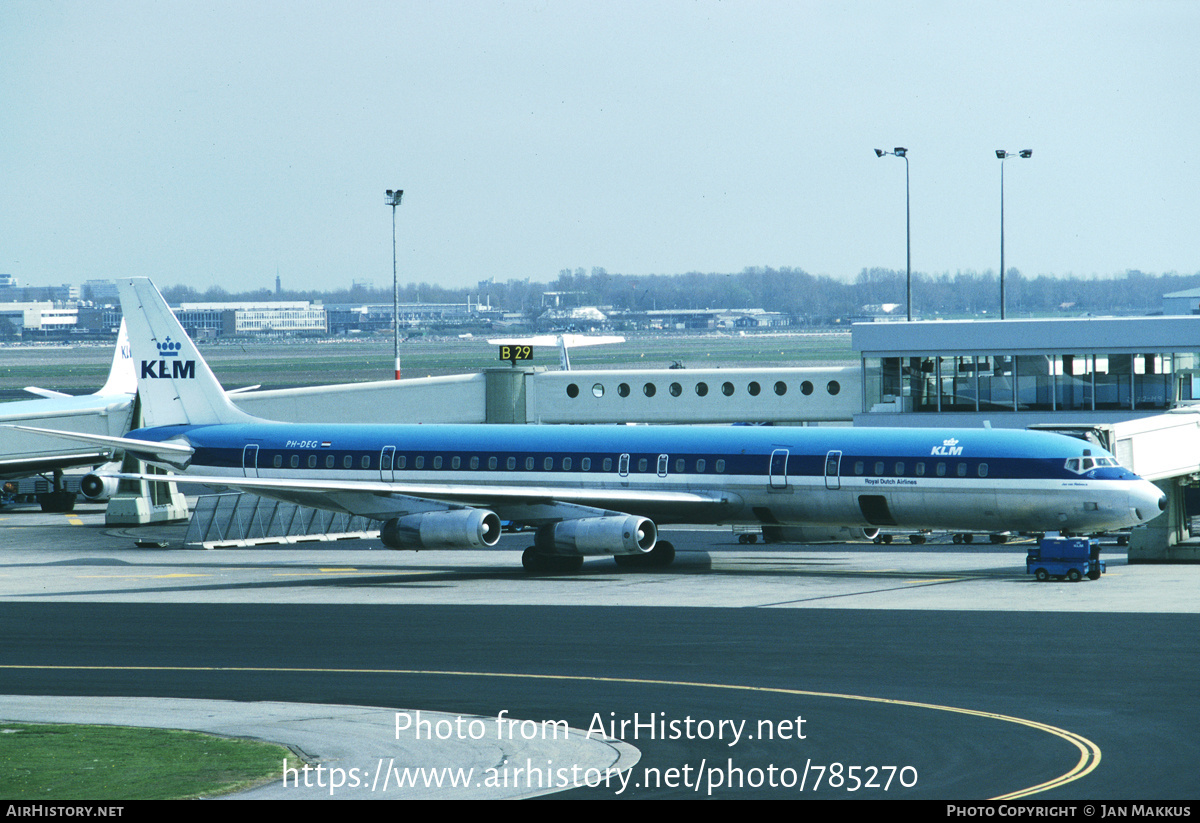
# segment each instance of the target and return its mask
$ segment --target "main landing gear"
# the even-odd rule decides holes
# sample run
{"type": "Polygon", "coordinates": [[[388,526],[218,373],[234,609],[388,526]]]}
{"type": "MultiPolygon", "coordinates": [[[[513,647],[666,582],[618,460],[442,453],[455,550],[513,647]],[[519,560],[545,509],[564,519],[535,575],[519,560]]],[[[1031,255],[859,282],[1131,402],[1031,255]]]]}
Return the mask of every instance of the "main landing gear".
{"type": "MultiPolygon", "coordinates": [[[[541,553],[534,546],[530,546],[522,554],[522,565],[527,572],[534,574],[561,574],[577,572],[582,566],[584,557],[577,555],[556,555],[541,553]]],[[[675,547],[668,541],[658,541],[650,552],[636,555],[614,555],[614,562],[623,569],[644,570],[664,568],[670,565],[675,557],[675,547]]]]}

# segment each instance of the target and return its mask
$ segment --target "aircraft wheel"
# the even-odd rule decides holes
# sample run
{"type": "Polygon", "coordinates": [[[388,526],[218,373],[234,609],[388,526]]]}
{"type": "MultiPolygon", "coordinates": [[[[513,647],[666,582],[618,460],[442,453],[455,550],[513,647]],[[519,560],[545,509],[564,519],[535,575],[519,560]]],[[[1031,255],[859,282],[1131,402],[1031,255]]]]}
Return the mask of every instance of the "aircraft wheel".
{"type": "Polygon", "coordinates": [[[969,533],[963,533],[963,541],[966,543],[972,543],[974,539],[974,535],[969,533]]]}
{"type": "Polygon", "coordinates": [[[1071,568],[1067,573],[1066,576],[1067,581],[1074,583],[1079,581],[1082,576],[1078,569],[1071,568]]]}
{"type": "Polygon", "coordinates": [[[926,537],[923,535],[917,534],[913,534],[909,536],[910,543],[916,545],[920,545],[926,543],[926,537]]]}
{"type": "Polygon", "coordinates": [[[1048,573],[1045,569],[1037,569],[1035,573],[1035,577],[1038,582],[1047,582],[1050,577],[1048,573]]]}
{"type": "Polygon", "coordinates": [[[545,570],[547,557],[537,552],[535,547],[531,546],[522,553],[522,563],[523,567],[527,572],[534,573],[539,573],[545,570]]]}
{"type": "Polygon", "coordinates": [[[65,513],[73,511],[76,500],[76,493],[68,491],[55,491],[42,493],[37,495],[37,500],[43,513],[65,513]]]}
{"type": "Polygon", "coordinates": [[[963,535],[957,533],[953,535],[952,540],[954,544],[961,544],[963,541],[963,535]]]}
{"type": "Polygon", "coordinates": [[[666,568],[674,561],[676,552],[673,544],[667,541],[658,541],[649,554],[642,556],[647,558],[647,565],[654,568],[666,568]]]}
{"type": "Polygon", "coordinates": [[[990,534],[989,537],[990,542],[994,544],[1005,544],[1008,540],[1008,536],[1003,534],[990,534]]]}

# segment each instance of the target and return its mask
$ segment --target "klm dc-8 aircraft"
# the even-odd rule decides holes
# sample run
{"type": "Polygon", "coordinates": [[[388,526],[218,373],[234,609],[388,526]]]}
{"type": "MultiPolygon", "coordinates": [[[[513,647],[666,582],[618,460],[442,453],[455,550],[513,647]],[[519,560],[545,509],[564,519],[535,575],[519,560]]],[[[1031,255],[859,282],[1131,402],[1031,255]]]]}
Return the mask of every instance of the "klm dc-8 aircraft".
{"type": "Polygon", "coordinates": [[[1108,452],[1082,440],[1041,432],[984,429],[972,430],[702,426],[290,424],[254,418],[235,408],[151,281],[136,277],[119,282],[146,425],[122,438],[77,437],[110,444],[201,483],[228,486],[300,504],[379,519],[383,543],[397,549],[481,548],[496,545],[503,521],[537,529],[522,561],[529,570],[572,570],[588,555],[610,555],[626,566],[666,566],[674,558],[674,546],[657,539],[657,523],[804,525],[920,529],[1093,533],[1141,524],[1162,512],[1166,498],[1158,488],[1122,467],[1108,452]]]}

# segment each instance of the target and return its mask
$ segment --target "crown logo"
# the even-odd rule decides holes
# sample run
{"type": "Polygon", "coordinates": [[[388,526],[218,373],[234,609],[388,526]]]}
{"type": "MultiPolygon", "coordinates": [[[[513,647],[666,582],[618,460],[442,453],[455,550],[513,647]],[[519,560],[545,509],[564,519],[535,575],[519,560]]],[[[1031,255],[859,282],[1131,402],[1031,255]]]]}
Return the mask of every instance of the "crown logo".
{"type": "Polygon", "coordinates": [[[959,441],[956,439],[952,438],[943,441],[943,446],[951,447],[957,445],[959,441]]]}
{"type": "Polygon", "coordinates": [[[182,347],[181,343],[171,341],[170,336],[163,342],[155,343],[161,357],[177,357],[179,351],[182,347]]]}

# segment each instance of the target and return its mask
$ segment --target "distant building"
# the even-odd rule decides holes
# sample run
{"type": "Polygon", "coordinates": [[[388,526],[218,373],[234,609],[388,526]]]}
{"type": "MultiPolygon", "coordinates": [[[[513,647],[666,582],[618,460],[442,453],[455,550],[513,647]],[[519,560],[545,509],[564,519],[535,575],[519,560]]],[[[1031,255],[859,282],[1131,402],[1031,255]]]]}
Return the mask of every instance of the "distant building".
{"type": "Polygon", "coordinates": [[[1168,315],[1193,315],[1200,314],[1200,289],[1190,289],[1166,294],[1163,295],[1163,314],[1168,315]]]}
{"type": "Polygon", "coordinates": [[[325,309],[305,301],[282,301],[284,302],[236,303],[184,303],[174,312],[189,335],[202,338],[268,334],[327,334],[328,326],[325,309]]]}

